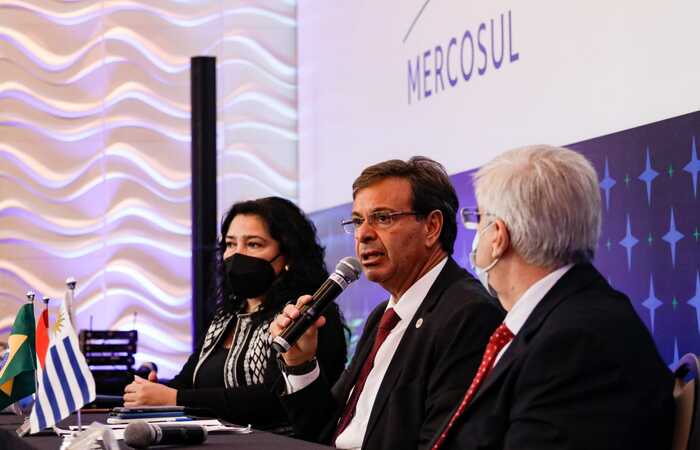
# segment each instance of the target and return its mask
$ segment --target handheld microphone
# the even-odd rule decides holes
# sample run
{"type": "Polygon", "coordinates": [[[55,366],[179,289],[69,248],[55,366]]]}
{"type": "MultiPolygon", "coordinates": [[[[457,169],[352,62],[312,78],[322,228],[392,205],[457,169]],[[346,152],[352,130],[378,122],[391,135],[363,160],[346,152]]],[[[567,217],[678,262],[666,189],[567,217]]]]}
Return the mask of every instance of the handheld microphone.
{"type": "Polygon", "coordinates": [[[185,425],[179,424],[154,424],[140,420],[129,424],[124,431],[124,440],[127,445],[136,448],[147,448],[151,445],[194,445],[203,443],[207,437],[207,430],[203,426],[190,424],[185,425]]]}
{"type": "Polygon", "coordinates": [[[327,306],[352,282],[358,279],[361,272],[361,266],[358,260],[353,257],[345,257],[339,261],[334,272],[329,277],[314,294],[311,301],[300,308],[300,316],[287,326],[279,335],[275,337],[272,344],[272,348],[279,353],[285,353],[298,339],[319,317],[327,306]]]}

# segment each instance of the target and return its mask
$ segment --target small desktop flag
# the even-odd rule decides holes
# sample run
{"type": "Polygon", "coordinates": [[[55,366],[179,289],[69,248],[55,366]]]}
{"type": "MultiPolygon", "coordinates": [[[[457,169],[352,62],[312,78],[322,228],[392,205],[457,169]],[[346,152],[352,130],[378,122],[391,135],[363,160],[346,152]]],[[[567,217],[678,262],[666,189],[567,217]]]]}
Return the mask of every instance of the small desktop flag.
{"type": "Polygon", "coordinates": [[[34,319],[33,304],[27,303],[20,308],[15,319],[9,339],[9,355],[6,362],[0,370],[0,410],[21,399],[30,395],[35,392],[34,331],[34,319]]]}
{"type": "Polygon", "coordinates": [[[48,315],[48,307],[45,307],[39,318],[36,328],[36,346],[37,368],[44,368],[45,362],[44,363],[49,344],[48,315]]]}
{"type": "Polygon", "coordinates": [[[45,356],[44,367],[39,369],[39,385],[33,410],[30,417],[31,427],[31,432],[35,433],[54,425],[88,403],[94,400],[96,396],[95,382],[84,357],[79,348],[78,339],[72,325],[65,300],[61,305],[54,324],[49,345],[45,356]]]}

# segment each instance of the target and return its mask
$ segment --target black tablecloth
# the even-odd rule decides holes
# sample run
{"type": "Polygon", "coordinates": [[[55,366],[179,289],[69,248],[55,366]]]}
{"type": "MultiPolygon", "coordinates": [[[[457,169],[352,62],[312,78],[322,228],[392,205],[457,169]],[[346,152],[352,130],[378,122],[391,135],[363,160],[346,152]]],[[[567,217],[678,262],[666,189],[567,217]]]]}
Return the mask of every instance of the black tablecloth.
{"type": "MultiPolygon", "coordinates": [[[[178,446],[156,447],[157,448],[178,449],[178,448],[187,449],[203,448],[212,450],[219,449],[284,450],[313,450],[330,449],[328,447],[266,432],[254,430],[253,433],[244,435],[229,433],[211,433],[205,443],[197,446],[178,446]]],[[[42,434],[42,435],[24,437],[22,441],[39,450],[58,450],[61,444],[61,438],[54,435],[42,434]]],[[[0,414],[0,429],[12,432],[21,425],[23,419],[14,415],[0,414]]],[[[90,413],[82,412],[82,423],[86,426],[96,421],[106,423],[107,413],[90,413]]],[[[0,450],[18,448],[19,443],[13,447],[12,442],[7,442],[8,436],[0,434],[0,450]]],[[[68,428],[68,426],[76,424],[77,416],[73,415],[59,424],[59,428],[68,428]]],[[[132,449],[123,442],[119,441],[120,449],[132,449]]]]}

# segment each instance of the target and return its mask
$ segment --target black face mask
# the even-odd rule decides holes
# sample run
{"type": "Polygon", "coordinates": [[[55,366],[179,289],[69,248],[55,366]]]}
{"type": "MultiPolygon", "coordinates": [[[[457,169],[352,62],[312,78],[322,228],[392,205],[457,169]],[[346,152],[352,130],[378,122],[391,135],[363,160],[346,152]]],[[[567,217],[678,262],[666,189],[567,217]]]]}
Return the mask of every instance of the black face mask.
{"type": "Polygon", "coordinates": [[[269,261],[259,258],[237,253],[232,256],[224,260],[225,282],[227,283],[231,293],[240,298],[248,299],[257,297],[265,293],[276,279],[276,275],[273,267],[271,263],[279,257],[279,254],[269,261]]]}

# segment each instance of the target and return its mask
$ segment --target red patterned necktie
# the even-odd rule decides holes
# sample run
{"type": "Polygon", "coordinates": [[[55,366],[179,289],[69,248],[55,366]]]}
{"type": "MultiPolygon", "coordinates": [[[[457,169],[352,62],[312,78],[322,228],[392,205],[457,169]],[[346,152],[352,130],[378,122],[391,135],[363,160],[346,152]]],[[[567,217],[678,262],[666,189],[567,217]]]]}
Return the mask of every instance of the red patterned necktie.
{"type": "Polygon", "coordinates": [[[377,333],[371,350],[364,362],[354,386],[353,392],[346,405],[331,442],[334,443],[337,438],[347,427],[354,416],[358,400],[370,372],[374,365],[374,361],[376,354],[388,335],[401,319],[393,308],[388,308],[384,313],[380,321],[377,333]]]}
{"type": "Polygon", "coordinates": [[[438,450],[445,440],[449,432],[455,423],[464,411],[469,402],[472,400],[483,380],[487,377],[494,365],[494,361],[499,353],[512,339],[514,335],[503,322],[494,332],[489,341],[477,373],[474,378],[469,388],[465,394],[458,408],[452,416],[447,424],[440,434],[438,439],[433,446],[431,450],[438,450]]]}

